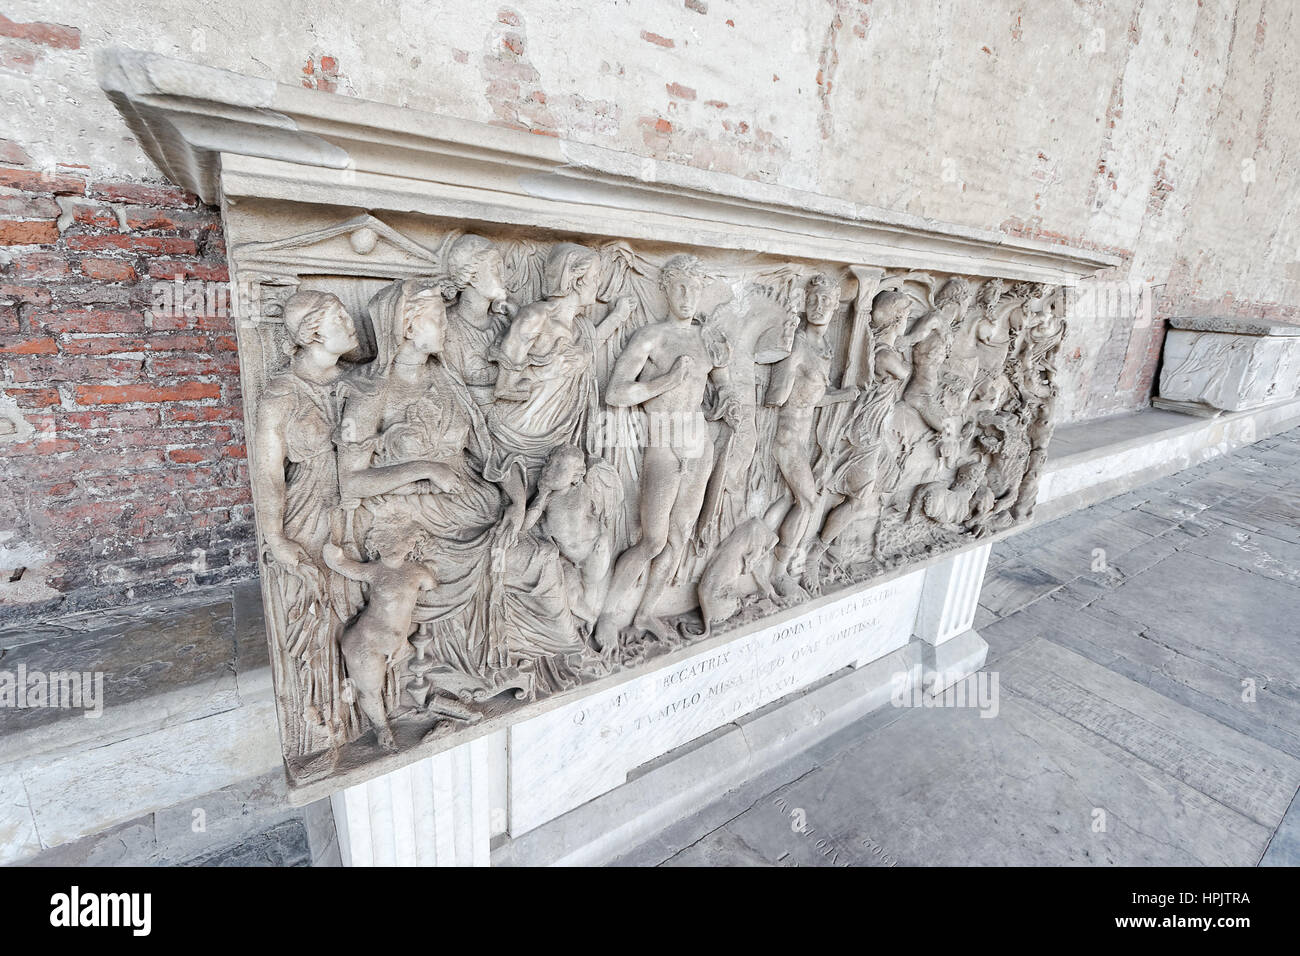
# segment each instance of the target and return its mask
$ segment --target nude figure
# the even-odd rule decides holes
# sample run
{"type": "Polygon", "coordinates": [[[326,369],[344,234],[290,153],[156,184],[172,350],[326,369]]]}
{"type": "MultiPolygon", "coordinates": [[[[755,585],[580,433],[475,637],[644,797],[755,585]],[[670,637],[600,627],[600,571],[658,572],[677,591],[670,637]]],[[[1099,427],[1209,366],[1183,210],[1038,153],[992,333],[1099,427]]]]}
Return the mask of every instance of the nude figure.
{"type": "Polygon", "coordinates": [[[370,585],[370,598],[365,608],[343,632],[340,644],[359,707],[375,727],[379,746],[390,753],[397,748],[384,703],[384,684],[392,661],[402,652],[413,629],[412,620],[420,590],[436,586],[434,575],[423,565],[410,560],[413,549],[411,542],[413,525],[402,523],[381,512],[366,538],[366,549],[378,559],[362,563],[348,558],[339,546],[331,542],[324,546],[323,557],[329,567],[344,577],[370,585]]]}
{"type": "Polygon", "coordinates": [[[617,559],[609,600],[618,608],[607,608],[598,620],[595,636],[599,650],[609,656],[618,645],[618,632],[626,623],[626,609],[636,598],[637,581],[649,574],[630,622],[666,642],[675,642],[677,636],[655,613],[656,606],[676,569],[699,517],[714,458],[711,437],[701,420],[706,388],[711,379],[719,389],[719,414],[733,429],[739,421],[739,407],[725,370],[731,353],[723,337],[695,322],[705,278],[697,257],[679,254],[666,262],[660,273],[660,285],[667,297],[669,317],[642,327],[632,335],[616,362],[606,390],[606,404],[616,407],[641,406],[653,419],[674,424],[658,431],[659,439],[644,449],[641,478],[640,539],[617,559]]]}
{"type": "Polygon", "coordinates": [[[801,590],[795,580],[803,542],[817,507],[819,493],[813,473],[809,440],[813,431],[815,411],[820,407],[853,399],[859,391],[854,387],[829,389],[830,344],[824,335],[840,301],[840,286],[827,275],[818,272],[809,284],[805,325],[796,335],[790,354],[774,366],[764,403],[779,410],[773,453],[780,473],[791,491],[794,501],[779,527],[775,566],[777,590],[784,596],[797,596],[801,590]]]}

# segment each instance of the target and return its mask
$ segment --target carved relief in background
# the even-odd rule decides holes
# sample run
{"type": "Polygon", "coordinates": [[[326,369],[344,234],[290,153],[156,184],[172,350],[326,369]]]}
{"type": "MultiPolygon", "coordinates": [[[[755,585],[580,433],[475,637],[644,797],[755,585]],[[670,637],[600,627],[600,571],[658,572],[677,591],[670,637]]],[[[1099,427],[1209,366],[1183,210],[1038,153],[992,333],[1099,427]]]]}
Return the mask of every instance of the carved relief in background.
{"type": "Polygon", "coordinates": [[[1061,290],[1031,283],[686,251],[444,232],[417,241],[365,215],[322,231],[235,249],[236,268],[259,290],[261,319],[240,327],[253,432],[253,471],[282,735],[292,776],[303,782],[440,735],[806,599],[1009,526],[1031,511],[1053,422],[1055,360],[1065,331],[1061,290]]]}

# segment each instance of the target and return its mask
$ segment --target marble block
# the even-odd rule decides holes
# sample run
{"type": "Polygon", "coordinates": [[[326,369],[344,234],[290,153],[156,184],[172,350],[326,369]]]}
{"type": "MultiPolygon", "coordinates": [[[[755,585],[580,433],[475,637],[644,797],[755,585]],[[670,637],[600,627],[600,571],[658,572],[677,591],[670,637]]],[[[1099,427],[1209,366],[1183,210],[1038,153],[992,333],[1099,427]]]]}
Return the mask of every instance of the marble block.
{"type": "Polygon", "coordinates": [[[908,644],[919,603],[925,570],[917,572],[810,610],[794,613],[727,646],[710,650],[509,728],[510,834],[515,837],[624,783],[630,770],[846,667],[861,666],[908,644]]]}
{"type": "Polygon", "coordinates": [[[1300,393],[1300,326],[1264,319],[1177,317],[1169,320],[1158,396],[1152,403],[1159,407],[1205,416],[1260,407],[1294,398],[1300,393]]]}
{"type": "Polygon", "coordinates": [[[489,862],[490,821],[489,790],[489,738],[479,738],[374,779],[335,792],[331,797],[343,864],[347,866],[486,866],[489,862]]]}

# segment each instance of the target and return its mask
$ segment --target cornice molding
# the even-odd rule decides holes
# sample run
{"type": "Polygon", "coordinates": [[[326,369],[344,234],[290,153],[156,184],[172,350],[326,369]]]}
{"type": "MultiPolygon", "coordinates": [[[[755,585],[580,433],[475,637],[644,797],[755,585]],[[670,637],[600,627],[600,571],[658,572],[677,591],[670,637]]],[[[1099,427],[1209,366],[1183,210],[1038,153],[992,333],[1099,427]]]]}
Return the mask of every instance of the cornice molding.
{"type": "Polygon", "coordinates": [[[558,232],[622,237],[889,267],[911,267],[1069,284],[1121,261],[1116,255],[934,221],[817,194],[594,146],[282,84],[140,51],[115,48],[99,54],[99,82],[151,158],[168,178],[214,204],[249,199],[281,199],[381,212],[412,213],[548,229],[558,232]]]}

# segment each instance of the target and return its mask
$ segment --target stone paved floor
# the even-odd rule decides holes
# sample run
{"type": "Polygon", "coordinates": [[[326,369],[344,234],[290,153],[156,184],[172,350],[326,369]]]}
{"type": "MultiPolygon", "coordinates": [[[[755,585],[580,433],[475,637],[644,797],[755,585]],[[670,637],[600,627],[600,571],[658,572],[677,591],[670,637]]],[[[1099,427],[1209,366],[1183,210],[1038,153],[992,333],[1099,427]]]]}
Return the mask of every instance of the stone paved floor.
{"type": "Polygon", "coordinates": [[[1051,865],[1300,865],[1300,504],[1300,430],[1293,430],[1008,539],[995,545],[975,626],[990,645],[986,689],[997,675],[997,709],[886,707],[690,817],[616,862],[628,865],[1051,865]]]}

